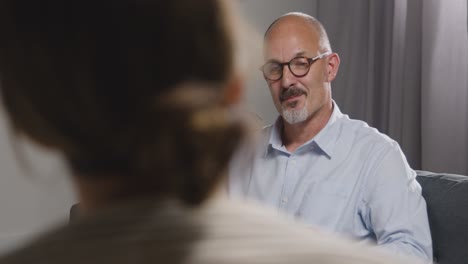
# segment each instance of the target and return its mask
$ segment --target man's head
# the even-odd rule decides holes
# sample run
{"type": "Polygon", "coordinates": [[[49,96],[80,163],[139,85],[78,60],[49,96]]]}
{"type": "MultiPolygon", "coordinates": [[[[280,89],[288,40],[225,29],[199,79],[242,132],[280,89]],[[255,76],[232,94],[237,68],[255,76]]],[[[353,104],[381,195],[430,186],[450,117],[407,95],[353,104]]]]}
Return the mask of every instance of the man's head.
{"type": "Polygon", "coordinates": [[[273,101],[277,109],[285,121],[291,124],[299,123],[310,119],[323,111],[324,107],[331,105],[331,88],[330,83],[336,76],[339,65],[339,58],[336,53],[332,53],[327,34],[320,22],[310,16],[300,13],[288,13],[274,21],[265,33],[264,42],[264,55],[265,63],[263,67],[264,76],[269,86],[273,101]]]}
{"type": "Polygon", "coordinates": [[[232,37],[223,2],[215,0],[200,1],[194,0],[149,1],[139,0],[94,1],[90,0],[6,0],[0,2],[0,85],[3,101],[15,131],[41,144],[63,153],[82,182],[85,177],[95,187],[96,179],[117,178],[127,190],[125,194],[147,192],[154,195],[171,195],[191,203],[198,203],[208,195],[220,178],[242,134],[241,124],[227,115],[229,105],[237,99],[238,84],[233,77],[233,50],[232,37]]]}

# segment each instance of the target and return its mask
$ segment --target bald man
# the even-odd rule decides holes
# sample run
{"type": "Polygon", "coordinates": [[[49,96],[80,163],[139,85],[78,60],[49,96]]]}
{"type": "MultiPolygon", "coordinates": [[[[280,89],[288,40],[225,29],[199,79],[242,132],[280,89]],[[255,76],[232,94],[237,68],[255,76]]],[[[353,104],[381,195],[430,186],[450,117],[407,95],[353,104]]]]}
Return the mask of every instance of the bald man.
{"type": "Polygon", "coordinates": [[[380,247],[391,252],[416,256],[430,261],[432,257],[432,245],[425,202],[421,194],[421,188],[416,179],[416,174],[409,166],[397,142],[361,121],[351,119],[341,112],[337,104],[332,100],[331,83],[337,75],[340,63],[339,55],[332,51],[325,29],[315,18],[301,13],[289,13],[275,20],[264,35],[264,63],[262,70],[279,116],[274,124],[263,129],[253,157],[246,160],[249,155],[242,155],[231,164],[229,187],[231,196],[252,198],[315,226],[362,241],[373,241],[380,247]]]}

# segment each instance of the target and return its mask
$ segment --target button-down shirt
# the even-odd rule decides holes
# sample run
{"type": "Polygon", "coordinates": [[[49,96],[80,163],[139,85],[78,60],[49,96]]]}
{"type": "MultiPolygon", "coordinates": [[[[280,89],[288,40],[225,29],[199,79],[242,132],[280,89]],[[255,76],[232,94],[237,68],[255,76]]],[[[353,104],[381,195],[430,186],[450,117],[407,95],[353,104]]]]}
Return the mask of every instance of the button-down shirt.
{"type": "Polygon", "coordinates": [[[425,201],[421,194],[421,188],[416,179],[416,174],[410,167],[397,142],[361,121],[353,120],[340,112],[335,102],[333,112],[326,126],[313,138],[292,152],[288,151],[282,143],[281,137],[282,119],[278,118],[274,125],[264,128],[258,141],[253,156],[243,153],[230,164],[229,190],[230,196],[252,198],[272,207],[276,208],[309,224],[362,241],[373,241],[382,247],[395,253],[415,255],[428,260],[432,259],[432,246],[425,201]]]}

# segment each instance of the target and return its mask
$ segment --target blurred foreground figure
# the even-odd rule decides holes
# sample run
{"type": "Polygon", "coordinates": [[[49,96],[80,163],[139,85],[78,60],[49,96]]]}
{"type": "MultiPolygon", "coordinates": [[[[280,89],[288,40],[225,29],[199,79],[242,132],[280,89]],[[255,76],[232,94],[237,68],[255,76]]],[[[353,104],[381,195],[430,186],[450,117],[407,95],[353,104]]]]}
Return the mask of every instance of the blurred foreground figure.
{"type": "Polygon", "coordinates": [[[72,225],[59,226],[32,242],[0,259],[1,263],[208,263],[404,263],[323,235],[297,226],[258,208],[227,201],[216,194],[219,183],[223,180],[228,162],[244,135],[244,123],[229,110],[239,99],[241,87],[233,66],[233,47],[223,2],[190,0],[154,1],[115,1],[63,0],[37,1],[11,0],[0,2],[0,69],[2,98],[15,133],[62,153],[69,164],[84,215],[72,225]]]}
{"type": "Polygon", "coordinates": [[[263,129],[254,157],[250,160],[244,158],[251,156],[243,154],[240,160],[232,164],[229,186],[231,195],[252,198],[295,217],[312,226],[316,226],[333,233],[338,233],[360,241],[369,241],[390,252],[397,254],[417,256],[423,259],[432,260],[432,244],[425,201],[421,194],[421,188],[416,179],[416,173],[409,166],[397,142],[361,121],[351,119],[341,111],[332,98],[331,82],[337,77],[340,61],[338,54],[332,51],[326,31],[320,22],[311,16],[301,13],[288,13],[273,22],[264,35],[264,64],[261,69],[270,91],[273,102],[280,116],[274,124],[263,129]]]}

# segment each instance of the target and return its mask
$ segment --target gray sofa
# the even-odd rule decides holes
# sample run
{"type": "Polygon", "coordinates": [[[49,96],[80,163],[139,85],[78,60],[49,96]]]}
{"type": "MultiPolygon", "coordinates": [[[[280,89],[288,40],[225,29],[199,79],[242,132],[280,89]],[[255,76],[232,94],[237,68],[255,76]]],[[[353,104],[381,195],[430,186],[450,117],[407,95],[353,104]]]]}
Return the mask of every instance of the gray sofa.
{"type": "Polygon", "coordinates": [[[468,176],[439,173],[433,173],[425,171],[417,171],[417,179],[422,187],[422,193],[427,202],[429,221],[433,242],[434,262],[441,264],[468,264],[468,176]]]}
{"type": "MultiPolygon", "coordinates": [[[[422,187],[422,193],[427,202],[429,221],[433,242],[434,261],[439,264],[468,264],[468,177],[460,175],[437,173],[433,173],[425,171],[417,171],[417,179],[422,187]]],[[[78,210],[78,204],[75,204],[70,211],[70,221],[77,218],[78,210]]]]}

